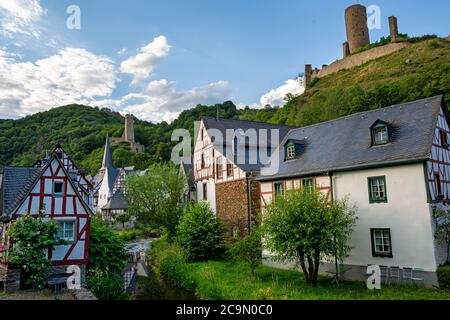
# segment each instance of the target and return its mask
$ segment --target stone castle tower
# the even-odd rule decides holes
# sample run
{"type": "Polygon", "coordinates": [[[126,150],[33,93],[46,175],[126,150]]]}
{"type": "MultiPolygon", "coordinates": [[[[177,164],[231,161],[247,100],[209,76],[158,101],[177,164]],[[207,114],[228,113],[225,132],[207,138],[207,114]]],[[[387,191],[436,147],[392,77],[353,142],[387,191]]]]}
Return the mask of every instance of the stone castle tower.
{"type": "Polygon", "coordinates": [[[111,142],[116,143],[121,142],[125,142],[129,143],[132,151],[139,152],[143,152],[144,150],[144,146],[140,144],[135,141],[134,123],[134,119],[132,114],[128,114],[124,116],[125,124],[124,131],[121,138],[110,138],[111,142]]]}
{"type": "Polygon", "coordinates": [[[360,4],[356,4],[346,8],[345,13],[345,21],[346,27],[347,41],[348,45],[344,42],[344,57],[349,52],[350,54],[362,47],[366,45],[370,44],[369,32],[367,24],[367,16],[366,7],[360,4]]]}

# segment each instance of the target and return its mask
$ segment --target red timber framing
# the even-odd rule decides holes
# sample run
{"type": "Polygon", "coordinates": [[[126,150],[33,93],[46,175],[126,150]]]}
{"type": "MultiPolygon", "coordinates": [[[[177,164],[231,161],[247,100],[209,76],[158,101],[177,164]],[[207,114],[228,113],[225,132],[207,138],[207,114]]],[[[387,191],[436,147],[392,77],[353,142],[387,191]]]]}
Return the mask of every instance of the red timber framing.
{"type": "Polygon", "coordinates": [[[66,245],[56,246],[55,251],[58,250],[58,256],[63,258],[54,258],[55,254],[49,250],[48,256],[52,261],[52,265],[71,265],[75,264],[80,265],[86,264],[88,260],[90,233],[90,219],[92,212],[90,208],[83,199],[72,181],[66,168],[61,159],[55,154],[44,168],[41,175],[36,181],[28,194],[22,201],[15,210],[12,216],[13,220],[19,218],[23,214],[28,213],[35,218],[40,214],[44,214],[45,218],[51,219],[57,221],[73,221],[75,225],[74,234],[74,240],[66,245]],[[55,195],[52,190],[54,181],[63,182],[63,193],[55,195]],[[78,245],[78,256],[70,258],[74,250],[78,245]]]}
{"type": "Polygon", "coordinates": [[[261,206],[261,211],[272,202],[275,197],[275,190],[274,185],[277,183],[283,183],[284,192],[291,192],[295,190],[301,190],[303,187],[303,180],[313,179],[313,185],[315,190],[319,190],[325,194],[327,200],[331,203],[332,197],[331,177],[327,175],[323,175],[319,176],[298,178],[291,178],[282,180],[272,181],[261,181],[261,190],[260,194],[261,206]]]}
{"type": "Polygon", "coordinates": [[[448,114],[443,112],[442,107],[438,117],[438,118],[433,139],[430,160],[427,162],[426,167],[427,176],[429,187],[429,196],[431,202],[445,202],[449,203],[450,195],[450,153],[448,144],[450,131],[449,128],[449,123],[448,114]]]}

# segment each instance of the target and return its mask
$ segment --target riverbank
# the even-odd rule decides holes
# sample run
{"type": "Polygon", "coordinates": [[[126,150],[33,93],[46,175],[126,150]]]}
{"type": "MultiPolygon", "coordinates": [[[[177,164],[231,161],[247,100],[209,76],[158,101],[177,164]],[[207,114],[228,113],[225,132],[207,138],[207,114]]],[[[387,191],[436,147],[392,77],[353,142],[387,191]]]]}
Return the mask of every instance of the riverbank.
{"type": "Polygon", "coordinates": [[[262,265],[256,269],[255,276],[251,275],[250,270],[247,266],[227,261],[211,261],[195,263],[187,263],[181,255],[181,251],[175,246],[158,241],[151,250],[155,265],[166,279],[174,286],[186,289],[196,293],[197,297],[201,299],[219,299],[228,300],[241,299],[245,300],[258,299],[291,300],[446,300],[450,299],[450,292],[438,289],[429,289],[417,286],[399,285],[383,285],[381,290],[368,290],[364,282],[350,281],[341,281],[339,285],[333,284],[331,278],[320,276],[318,286],[314,288],[304,283],[302,273],[292,270],[284,270],[262,265]]]}

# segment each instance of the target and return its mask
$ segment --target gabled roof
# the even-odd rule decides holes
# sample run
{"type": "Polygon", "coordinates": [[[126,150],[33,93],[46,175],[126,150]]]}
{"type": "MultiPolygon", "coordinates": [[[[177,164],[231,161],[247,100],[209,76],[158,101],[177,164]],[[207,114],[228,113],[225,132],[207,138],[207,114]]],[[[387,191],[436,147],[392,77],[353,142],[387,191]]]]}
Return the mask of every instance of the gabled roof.
{"type": "Polygon", "coordinates": [[[366,167],[402,163],[408,161],[424,161],[430,157],[433,138],[441,106],[449,122],[447,110],[442,95],[370,111],[359,113],[333,120],[293,130],[284,139],[307,140],[307,148],[296,160],[284,162],[284,154],[282,150],[278,149],[271,158],[271,163],[279,163],[278,171],[276,166],[262,168],[259,180],[268,180],[287,177],[310,175],[366,167]],[[378,120],[388,123],[396,128],[395,139],[388,144],[372,147],[370,127],[378,120]]]}
{"type": "Polygon", "coordinates": [[[69,174],[59,158],[55,155],[53,155],[50,160],[45,166],[40,168],[28,167],[6,167],[3,176],[3,181],[1,193],[2,197],[1,201],[2,205],[0,213],[0,220],[7,221],[10,219],[15,209],[19,207],[26,198],[37,183],[42,175],[55,159],[59,163],[65,175],[70,179],[66,179],[71,185],[84,208],[88,213],[93,214],[92,210],[86,204],[83,199],[79,194],[73,182],[70,178],[69,174]]]}
{"type": "Polygon", "coordinates": [[[108,136],[107,135],[106,140],[104,152],[102,163],[102,168],[113,168],[112,155],[111,156],[110,140],[108,136]]]}
{"type": "Polygon", "coordinates": [[[0,220],[7,218],[23,199],[27,196],[35,181],[39,178],[43,171],[43,168],[25,167],[5,167],[4,170],[2,187],[1,191],[0,208],[0,220]]]}
{"type": "MultiPolygon", "coordinates": [[[[263,122],[237,120],[231,119],[224,119],[205,116],[202,120],[206,129],[217,129],[222,133],[223,139],[223,145],[232,145],[233,141],[226,141],[227,137],[227,128],[245,133],[250,129],[256,130],[258,145],[260,144],[261,140],[260,134],[263,129],[267,131],[267,140],[266,144],[268,149],[277,147],[290,130],[296,128],[289,126],[272,124],[263,122]],[[278,130],[279,136],[275,146],[272,145],[271,140],[272,134],[271,129],[278,130]]],[[[256,163],[251,163],[249,153],[245,151],[245,156],[244,163],[234,163],[234,159],[233,155],[228,155],[226,147],[223,151],[223,155],[227,157],[230,162],[232,162],[241,169],[246,172],[258,172],[263,165],[259,152],[257,155],[258,158],[256,163]]],[[[246,147],[249,145],[246,141],[246,147]]]]}
{"type": "Polygon", "coordinates": [[[184,175],[186,175],[187,182],[189,186],[194,186],[194,179],[193,170],[193,166],[192,164],[188,164],[183,161],[181,161],[181,164],[184,175]]]}
{"type": "Polygon", "coordinates": [[[107,210],[122,209],[126,209],[129,207],[128,206],[120,192],[116,192],[109,200],[106,205],[105,205],[100,209],[107,210]]]}

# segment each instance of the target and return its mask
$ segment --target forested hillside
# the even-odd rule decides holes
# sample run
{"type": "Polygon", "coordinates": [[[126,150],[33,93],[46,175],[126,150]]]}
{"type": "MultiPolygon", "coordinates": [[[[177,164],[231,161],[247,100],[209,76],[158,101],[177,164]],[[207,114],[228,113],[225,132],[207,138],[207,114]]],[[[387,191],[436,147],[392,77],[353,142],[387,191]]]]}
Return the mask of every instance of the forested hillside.
{"type": "MultiPolygon", "coordinates": [[[[146,147],[145,153],[132,153],[126,144],[113,145],[113,156],[116,166],[136,165],[138,169],[144,169],[152,163],[169,160],[172,146],[170,139],[173,129],[184,128],[193,132],[194,121],[205,115],[215,116],[218,108],[220,117],[259,121],[300,126],[319,122],[358,112],[444,93],[447,102],[450,101],[450,41],[442,39],[433,39],[416,43],[393,54],[386,56],[349,70],[344,70],[312,82],[303,95],[291,98],[283,108],[268,108],[257,110],[247,108],[240,110],[230,101],[214,106],[197,106],[181,113],[177,119],[169,124],[164,122],[156,124],[135,119],[135,139],[146,147]]],[[[56,142],[61,142],[74,159],[92,175],[100,168],[105,136],[121,136],[123,131],[123,119],[119,113],[109,110],[77,105],[68,105],[16,120],[0,120],[0,167],[7,165],[29,165],[49,151],[56,142]]]]}

